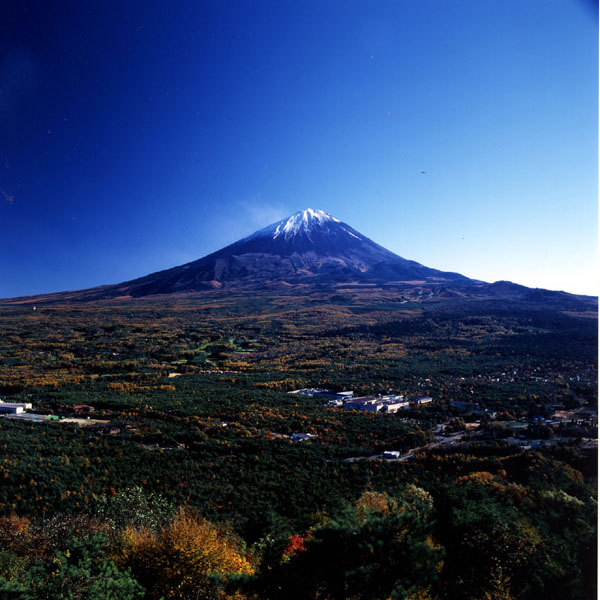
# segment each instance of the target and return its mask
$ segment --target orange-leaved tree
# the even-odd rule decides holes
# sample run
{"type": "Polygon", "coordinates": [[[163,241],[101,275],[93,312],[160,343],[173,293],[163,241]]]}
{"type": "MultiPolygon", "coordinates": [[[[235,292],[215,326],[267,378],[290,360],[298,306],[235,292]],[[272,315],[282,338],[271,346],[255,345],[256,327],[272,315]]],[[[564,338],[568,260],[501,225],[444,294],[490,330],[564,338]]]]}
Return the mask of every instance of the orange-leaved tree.
{"type": "Polygon", "coordinates": [[[182,508],[170,523],[156,532],[145,529],[126,528],[122,535],[114,558],[116,563],[124,567],[130,567],[136,578],[146,589],[148,598],[175,600],[191,598],[242,599],[238,593],[225,593],[224,587],[232,575],[249,575],[253,573],[253,566],[244,553],[241,542],[232,535],[203,519],[190,509],[182,508]]]}

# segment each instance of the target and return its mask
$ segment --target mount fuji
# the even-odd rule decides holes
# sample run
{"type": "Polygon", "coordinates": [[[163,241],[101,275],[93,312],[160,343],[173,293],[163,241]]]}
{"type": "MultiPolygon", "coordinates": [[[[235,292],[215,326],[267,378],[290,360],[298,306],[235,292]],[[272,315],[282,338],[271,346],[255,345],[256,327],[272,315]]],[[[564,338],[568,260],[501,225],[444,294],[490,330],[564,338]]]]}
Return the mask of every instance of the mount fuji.
{"type": "Polygon", "coordinates": [[[305,209],[294,214],[228,246],[195,261],[116,285],[86,290],[100,297],[129,296],[133,297],[224,288],[263,288],[278,285],[341,283],[434,282],[470,281],[462,275],[431,269],[411,260],[405,259],[384,248],[333,216],[321,210],[305,209]]]}
{"type": "Polygon", "coordinates": [[[335,217],[323,211],[308,208],[268,226],[234,243],[195,261],[118,284],[20,299],[13,301],[82,301],[118,298],[138,298],[146,296],[224,290],[234,291],[280,289],[288,288],[330,290],[351,286],[359,287],[382,286],[419,301],[425,298],[434,300],[461,297],[499,297],[547,302],[579,298],[570,294],[533,289],[507,282],[488,283],[471,279],[458,273],[441,271],[401,257],[379,245],[335,217]]]}

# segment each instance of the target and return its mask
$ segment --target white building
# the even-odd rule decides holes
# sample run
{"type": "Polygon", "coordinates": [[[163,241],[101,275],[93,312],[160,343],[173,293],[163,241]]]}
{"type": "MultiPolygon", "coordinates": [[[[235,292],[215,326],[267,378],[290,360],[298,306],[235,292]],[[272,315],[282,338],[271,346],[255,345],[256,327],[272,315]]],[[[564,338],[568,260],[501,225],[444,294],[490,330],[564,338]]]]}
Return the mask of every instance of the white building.
{"type": "Polygon", "coordinates": [[[372,412],[390,413],[394,413],[401,409],[409,406],[409,401],[402,396],[398,395],[384,395],[386,396],[368,397],[364,397],[354,398],[344,403],[344,408],[350,409],[354,409],[372,412]]]}
{"type": "Polygon", "coordinates": [[[403,399],[402,400],[392,401],[394,400],[387,401],[384,405],[384,410],[389,413],[394,413],[401,409],[405,408],[409,406],[409,402],[403,399]]]}
{"type": "Polygon", "coordinates": [[[400,458],[400,452],[398,451],[384,451],[382,455],[382,458],[387,459],[396,459],[400,458]]]}
{"type": "Polygon", "coordinates": [[[26,410],[32,409],[32,403],[23,403],[5,402],[0,399],[0,413],[19,414],[23,413],[26,410]]]}

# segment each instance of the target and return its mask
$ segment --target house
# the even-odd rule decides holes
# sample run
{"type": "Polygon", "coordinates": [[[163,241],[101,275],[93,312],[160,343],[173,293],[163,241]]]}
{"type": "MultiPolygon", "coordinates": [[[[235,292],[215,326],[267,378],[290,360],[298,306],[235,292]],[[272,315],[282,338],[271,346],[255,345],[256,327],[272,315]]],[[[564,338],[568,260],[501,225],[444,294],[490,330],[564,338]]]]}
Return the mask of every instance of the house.
{"type": "Polygon", "coordinates": [[[94,412],[95,408],[89,405],[85,405],[81,404],[83,405],[75,405],[73,408],[73,412],[77,415],[86,415],[91,413],[94,412]]]}
{"type": "Polygon", "coordinates": [[[396,459],[400,458],[400,452],[398,451],[384,451],[382,455],[383,460],[384,459],[396,459]]]}

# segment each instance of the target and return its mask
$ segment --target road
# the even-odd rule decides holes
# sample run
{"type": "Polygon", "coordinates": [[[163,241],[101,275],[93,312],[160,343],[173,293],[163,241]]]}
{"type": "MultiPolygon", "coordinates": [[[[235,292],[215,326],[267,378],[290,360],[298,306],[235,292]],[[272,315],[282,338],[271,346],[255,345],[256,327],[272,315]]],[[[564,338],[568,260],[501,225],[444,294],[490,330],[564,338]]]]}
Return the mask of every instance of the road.
{"type": "Polygon", "coordinates": [[[353,457],[344,459],[349,462],[353,462],[359,460],[384,460],[392,462],[399,462],[408,460],[414,457],[417,453],[445,446],[450,446],[466,437],[472,435],[468,432],[459,432],[451,436],[443,437],[439,435],[442,429],[448,423],[444,423],[436,426],[436,427],[433,431],[436,437],[436,441],[435,441],[423,446],[411,449],[405,454],[397,459],[393,458],[388,459],[384,459],[381,454],[374,455],[366,457],[353,457]]]}

